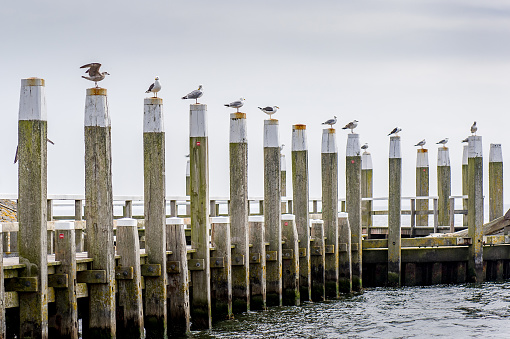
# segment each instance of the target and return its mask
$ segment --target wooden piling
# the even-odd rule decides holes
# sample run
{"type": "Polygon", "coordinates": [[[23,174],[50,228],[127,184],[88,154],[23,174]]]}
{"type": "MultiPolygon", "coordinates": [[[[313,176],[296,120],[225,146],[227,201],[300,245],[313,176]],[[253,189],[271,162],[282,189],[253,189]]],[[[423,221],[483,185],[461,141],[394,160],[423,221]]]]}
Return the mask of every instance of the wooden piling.
{"type": "Polygon", "coordinates": [[[85,189],[86,205],[85,214],[87,234],[87,246],[88,256],[94,260],[92,266],[94,270],[104,270],[107,282],[103,284],[89,284],[89,327],[88,332],[91,337],[106,338],[116,338],[115,301],[115,280],[113,226],[113,206],[111,160],[111,126],[107,103],[107,90],[102,88],[89,88],[87,91],[85,107],[85,189]]]}
{"type": "Polygon", "coordinates": [[[283,305],[297,306],[300,305],[299,271],[299,248],[298,235],[295,220],[295,216],[291,214],[284,214],[282,217],[282,261],[282,270],[283,274],[282,281],[282,301],[283,305]]]}
{"type": "Polygon", "coordinates": [[[355,252],[353,248],[352,241],[351,229],[349,222],[348,214],[344,212],[338,212],[338,241],[339,252],[338,256],[339,268],[339,290],[343,293],[351,293],[353,289],[353,282],[352,257],[355,252]]]}
{"type": "Polygon", "coordinates": [[[311,301],[311,270],[309,212],[309,189],[308,166],[308,149],[306,133],[306,125],[293,125],[292,136],[292,174],[293,196],[293,209],[299,241],[299,275],[300,295],[301,301],[311,301]]]}
{"type": "Polygon", "coordinates": [[[325,244],[325,285],[327,298],[337,298],[339,295],[339,269],[338,262],[339,262],[338,239],[338,157],[336,141],[336,131],[332,128],[323,129],[322,139],[321,154],[322,188],[322,218],[324,222],[324,230],[326,239],[325,244]]]}
{"type": "Polygon", "coordinates": [[[19,110],[18,139],[18,195],[17,214],[19,225],[19,232],[18,243],[20,264],[27,266],[20,272],[20,276],[26,279],[26,284],[35,284],[37,292],[29,293],[19,293],[20,327],[20,338],[48,338],[48,308],[47,245],[47,117],[45,95],[45,83],[44,79],[35,78],[21,79],[21,88],[19,110]]]}
{"type": "MultiPolygon", "coordinates": [[[[468,196],[469,192],[469,186],[468,181],[469,183],[468,174],[468,145],[464,145],[463,147],[462,166],[462,195],[464,196],[468,196]]],[[[463,209],[466,210],[468,209],[468,198],[464,198],[462,199],[463,205],[463,209]]],[[[464,213],[463,218],[463,226],[467,227],[468,225],[468,215],[464,213]]]]}
{"type": "Polygon", "coordinates": [[[191,247],[197,251],[193,254],[193,265],[190,265],[192,284],[191,315],[193,329],[207,329],[211,328],[211,306],[210,273],[209,218],[209,169],[208,146],[207,119],[207,106],[204,104],[190,104],[190,192],[191,214],[191,247]]]}
{"type": "MultiPolygon", "coordinates": [[[[280,156],[281,172],[280,170],[281,180],[281,197],[286,197],[287,195],[286,184],[287,180],[286,173],[286,159],[284,154],[281,154],[280,156]]],[[[281,201],[281,213],[292,213],[287,209],[287,205],[285,201],[281,201]]],[[[280,151],[281,153],[281,148],[280,151]]]]}
{"type": "Polygon", "coordinates": [[[250,308],[253,310],[266,310],[266,247],[264,225],[264,218],[261,216],[249,216],[249,240],[251,245],[249,258],[250,268],[249,272],[250,294],[250,308]]]}
{"type": "Polygon", "coordinates": [[[266,250],[266,296],[267,306],[282,306],[282,245],[281,216],[281,162],[278,124],[278,120],[274,119],[264,120],[264,210],[265,236],[266,240],[269,244],[266,250]]]}
{"type": "Polygon", "coordinates": [[[145,294],[144,321],[147,338],[165,338],[167,331],[167,293],[166,288],[167,284],[166,265],[166,245],[165,174],[165,140],[163,106],[163,99],[151,97],[144,99],[143,139],[144,153],[144,208],[145,230],[145,249],[147,256],[146,264],[159,266],[162,274],[158,276],[145,276],[145,294]]]}
{"type": "Polygon", "coordinates": [[[400,286],[401,274],[401,175],[402,171],[401,162],[401,157],[400,136],[390,136],[389,163],[389,189],[388,212],[388,284],[391,286],[400,286]]]}
{"type": "Polygon", "coordinates": [[[468,235],[472,238],[472,243],[469,247],[469,256],[467,272],[469,281],[476,282],[482,282],[484,277],[483,272],[483,223],[484,219],[483,214],[483,165],[482,136],[470,136],[468,139],[468,181],[469,187],[468,210],[468,235]]]}
{"type": "Polygon", "coordinates": [[[362,288],[362,237],[361,214],[361,151],[359,143],[359,134],[350,133],[348,137],[346,149],[346,211],[348,214],[349,223],[351,230],[352,262],[352,289],[359,292],[362,288]]]}
{"type": "Polygon", "coordinates": [[[118,262],[119,266],[116,268],[118,297],[117,312],[117,336],[120,338],[142,338],[144,335],[144,322],[142,292],[139,242],[137,224],[137,220],[127,218],[117,220],[116,244],[117,249],[117,253],[120,257],[118,262]]]}
{"type": "Polygon", "coordinates": [[[449,215],[450,207],[451,183],[451,169],[450,164],[449,149],[442,146],[438,148],[437,169],[438,204],[438,221],[440,226],[446,226],[450,224],[450,219],[449,215]]]}
{"type": "Polygon", "coordinates": [[[489,165],[489,222],[503,215],[504,211],[503,206],[503,158],[502,153],[501,144],[490,144],[489,165]]]}
{"type": "MultiPolygon", "coordinates": [[[[371,155],[368,151],[363,151],[361,158],[362,163],[361,178],[361,194],[362,198],[373,198],[373,168],[371,155]]],[[[373,203],[371,200],[362,201],[362,227],[365,225],[368,239],[372,238],[372,209],[373,203]]]]}
{"type": "Polygon", "coordinates": [[[167,316],[168,322],[167,331],[169,337],[173,337],[186,335],[190,330],[190,313],[189,286],[188,265],[186,243],[184,227],[184,220],[181,218],[174,217],[166,219],[166,238],[167,251],[172,251],[168,258],[167,268],[168,278],[168,285],[167,289],[168,303],[167,301],[168,309],[167,316]]]}
{"type": "MultiPolygon", "coordinates": [[[[3,264],[3,260],[4,248],[3,241],[0,241],[0,339],[6,339],[6,315],[5,310],[6,306],[5,299],[4,276],[3,264]]],[[[3,232],[3,226],[0,222],[0,235],[4,238],[8,235],[3,232]]]]}
{"type": "MultiPolygon", "coordinates": [[[[429,170],[428,149],[419,148],[417,149],[416,170],[416,197],[425,197],[429,196],[429,170]]],[[[428,226],[428,221],[429,199],[416,199],[416,212],[418,212],[416,216],[416,226],[428,226]]],[[[416,236],[416,234],[412,234],[412,238],[416,236]]]]}
{"type": "Polygon", "coordinates": [[[214,250],[211,259],[211,284],[212,316],[214,321],[224,320],[233,318],[232,307],[232,283],[231,268],[234,264],[231,254],[230,217],[213,217],[211,220],[211,243],[214,250]]]}
{"type": "Polygon", "coordinates": [[[247,138],[246,113],[232,113],[230,117],[230,221],[231,243],[236,246],[232,251],[232,257],[236,263],[232,268],[232,309],[233,313],[242,313],[250,310],[249,273],[249,232],[248,217],[249,213],[248,192],[248,149],[247,138]]]}
{"type": "Polygon", "coordinates": [[[317,302],[324,301],[326,297],[325,294],[325,250],[324,227],[323,220],[316,219],[310,220],[311,226],[311,240],[312,242],[310,247],[311,257],[311,277],[312,293],[311,300],[317,302]]]}

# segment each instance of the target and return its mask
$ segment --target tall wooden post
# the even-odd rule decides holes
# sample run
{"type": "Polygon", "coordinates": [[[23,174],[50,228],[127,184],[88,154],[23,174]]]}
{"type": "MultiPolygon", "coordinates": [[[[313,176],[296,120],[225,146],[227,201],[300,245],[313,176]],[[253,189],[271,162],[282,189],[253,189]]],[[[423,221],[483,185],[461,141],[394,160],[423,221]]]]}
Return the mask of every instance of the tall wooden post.
{"type": "Polygon", "coordinates": [[[281,164],[278,123],[276,119],[264,120],[264,208],[265,234],[266,240],[269,244],[266,253],[266,268],[267,272],[266,281],[267,288],[266,295],[268,306],[282,306],[282,251],[281,212],[281,164]]]}
{"type": "Polygon", "coordinates": [[[283,276],[282,279],[282,304],[287,305],[296,306],[300,305],[299,284],[299,251],[298,236],[295,221],[295,216],[291,214],[284,214],[282,217],[282,260],[283,258],[282,267],[283,276]]]}
{"type": "Polygon", "coordinates": [[[438,150],[437,166],[437,170],[438,200],[438,221],[440,226],[445,226],[450,224],[450,219],[449,215],[450,207],[451,183],[451,173],[449,153],[449,149],[445,147],[439,147],[438,150]]]}
{"type": "MultiPolygon", "coordinates": [[[[468,196],[469,194],[469,186],[468,181],[469,183],[468,174],[468,145],[464,145],[463,147],[462,168],[462,195],[464,196],[468,196]]],[[[463,210],[468,210],[468,198],[463,198],[463,210]]],[[[463,226],[468,226],[468,215],[464,213],[463,218],[463,226]]]]}
{"type": "Polygon", "coordinates": [[[468,210],[468,234],[472,240],[472,244],[469,248],[468,273],[468,279],[473,282],[481,282],[484,280],[483,269],[483,223],[484,219],[483,214],[483,165],[482,136],[470,136],[468,139],[468,181],[469,187],[468,210]]]}
{"type": "Polygon", "coordinates": [[[326,297],[331,298],[335,298],[339,296],[339,286],[338,281],[339,277],[338,250],[338,172],[338,157],[336,139],[336,131],[332,128],[323,129],[321,152],[322,190],[322,216],[324,223],[324,230],[326,239],[325,244],[325,281],[326,297]]]}
{"type": "Polygon", "coordinates": [[[162,273],[158,276],[145,276],[145,306],[144,321],[147,338],[162,338],[166,336],[167,316],[166,287],[167,283],[166,268],[166,238],[165,233],[166,229],[165,192],[165,140],[163,106],[163,99],[151,97],[144,99],[143,139],[144,151],[144,207],[145,229],[145,248],[147,256],[147,264],[159,266],[162,273]]]}
{"type": "Polygon", "coordinates": [[[211,220],[211,243],[214,248],[214,257],[211,257],[211,284],[212,316],[214,321],[229,319],[233,318],[232,309],[232,289],[231,268],[233,263],[231,253],[231,242],[230,217],[213,217],[211,220]]]}
{"type": "Polygon", "coordinates": [[[361,153],[358,134],[350,133],[348,136],[346,151],[346,211],[348,214],[349,223],[351,230],[352,262],[352,289],[359,292],[362,288],[362,238],[361,215],[361,153]]]}
{"type": "Polygon", "coordinates": [[[266,247],[264,227],[264,220],[262,216],[249,216],[249,225],[250,243],[252,246],[250,249],[250,256],[249,260],[250,264],[250,280],[249,278],[250,286],[250,308],[253,310],[266,310],[266,247]]]}
{"type": "MultiPolygon", "coordinates": [[[[428,149],[417,148],[416,173],[416,196],[429,196],[429,168],[428,153],[428,149]]],[[[429,199],[416,199],[416,212],[420,212],[424,214],[417,214],[416,219],[416,226],[428,226],[428,221],[429,199]]],[[[414,238],[415,234],[412,235],[414,238]]]]}
{"type": "MultiPolygon", "coordinates": [[[[284,154],[280,154],[281,173],[280,171],[281,177],[281,196],[283,197],[287,197],[286,183],[287,181],[286,172],[286,159],[284,154]]],[[[281,204],[281,213],[290,213],[287,208],[287,204],[286,201],[282,201],[281,204]]]]}
{"type": "Polygon", "coordinates": [[[85,107],[85,189],[86,205],[85,214],[87,234],[87,246],[88,256],[93,259],[93,270],[104,270],[106,274],[106,284],[89,284],[89,332],[91,337],[108,338],[114,338],[116,334],[115,301],[115,272],[113,230],[113,206],[111,160],[111,127],[107,101],[107,90],[102,88],[89,88],[87,91],[85,107]]]}
{"type": "Polygon", "coordinates": [[[191,242],[192,248],[196,250],[193,256],[195,266],[190,265],[192,282],[191,316],[193,329],[206,329],[211,328],[211,301],[210,278],[209,213],[209,169],[208,146],[207,117],[207,106],[204,104],[190,104],[190,191],[191,213],[191,242]]]}
{"type": "Polygon", "coordinates": [[[401,159],[400,136],[392,136],[390,139],[389,162],[389,189],[388,212],[388,284],[392,286],[400,286],[401,276],[401,175],[402,171],[401,166],[401,159]]]}
{"type": "MultiPolygon", "coordinates": [[[[373,168],[371,154],[366,151],[362,153],[361,159],[362,163],[361,178],[361,194],[362,198],[373,198],[373,168]]],[[[372,229],[371,229],[373,225],[372,220],[372,208],[373,204],[371,200],[366,201],[362,201],[362,226],[366,226],[367,236],[369,239],[372,238],[372,229]]]]}
{"type": "Polygon", "coordinates": [[[315,219],[310,221],[311,223],[311,240],[313,240],[313,244],[310,248],[311,252],[311,268],[312,300],[316,302],[325,300],[325,273],[324,269],[325,263],[324,246],[325,248],[324,229],[324,224],[322,220],[315,219]]]}
{"type": "Polygon", "coordinates": [[[502,153],[501,144],[490,144],[489,165],[489,220],[491,221],[503,215],[504,212],[503,207],[503,160],[502,153]]]}
{"type": "Polygon", "coordinates": [[[230,222],[231,242],[236,246],[232,251],[232,257],[236,264],[232,266],[232,311],[235,313],[242,313],[250,310],[249,274],[249,232],[248,217],[249,213],[248,192],[248,149],[247,138],[246,113],[232,113],[230,116],[230,222]]]}
{"type": "Polygon", "coordinates": [[[26,268],[20,272],[20,276],[25,280],[24,285],[30,286],[34,289],[33,293],[19,293],[20,329],[20,337],[43,338],[48,338],[48,319],[47,290],[48,286],[47,273],[47,118],[45,95],[45,83],[44,79],[35,78],[21,79],[18,133],[18,211],[19,231],[18,243],[20,264],[25,264],[26,268]]]}
{"type": "Polygon", "coordinates": [[[309,206],[308,152],[306,132],[306,125],[297,124],[293,126],[292,135],[292,174],[293,196],[293,208],[298,236],[300,252],[299,259],[299,280],[301,301],[311,301],[311,272],[310,239],[309,214],[308,210],[309,206]]]}

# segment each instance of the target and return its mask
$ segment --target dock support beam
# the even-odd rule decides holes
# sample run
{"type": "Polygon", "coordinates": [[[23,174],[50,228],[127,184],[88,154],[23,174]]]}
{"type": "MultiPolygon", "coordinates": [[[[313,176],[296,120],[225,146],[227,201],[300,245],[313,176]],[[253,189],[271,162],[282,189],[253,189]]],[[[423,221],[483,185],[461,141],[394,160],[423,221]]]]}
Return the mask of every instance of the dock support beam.
{"type": "Polygon", "coordinates": [[[388,212],[388,285],[393,286],[400,286],[401,282],[401,183],[402,165],[400,141],[400,136],[390,136],[389,163],[389,189],[388,212]]]}
{"type": "MultiPolygon", "coordinates": [[[[285,155],[280,153],[280,163],[281,169],[280,173],[281,177],[281,197],[287,198],[287,193],[286,186],[287,178],[286,173],[287,175],[286,166],[286,159],[285,155]]],[[[283,214],[288,213],[292,213],[292,212],[288,210],[287,201],[281,201],[281,213],[283,214]]],[[[282,151],[283,145],[280,148],[280,152],[282,151]]]]}
{"type": "Polygon", "coordinates": [[[306,131],[306,125],[297,124],[293,126],[292,135],[292,174],[293,196],[293,208],[298,236],[300,252],[303,252],[299,256],[299,275],[300,295],[301,301],[311,301],[311,270],[309,213],[308,211],[309,205],[309,188],[308,165],[308,149],[306,131]]]}
{"type": "Polygon", "coordinates": [[[283,305],[296,306],[300,305],[299,271],[299,249],[298,236],[295,221],[295,216],[291,214],[284,214],[282,217],[282,240],[285,244],[282,244],[282,270],[283,274],[282,281],[282,301],[283,305]]]}
{"type": "Polygon", "coordinates": [[[451,169],[450,165],[449,148],[440,146],[438,149],[437,168],[438,211],[438,222],[440,226],[445,226],[450,225],[450,218],[449,214],[450,210],[451,181],[451,169]]]}
{"type": "Polygon", "coordinates": [[[232,310],[234,314],[250,311],[249,271],[249,256],[248,191],[248,147],[247,138],[246,113],[232,113],[230,116],[230,215],[230,230],[231,242],[235,247],[232,251],[232,257],[242,262],[242,264],[232,265],[232,310]]]}
{"type": "MultiPolygon", "coordinates": [[[[464,145],[463,147],[462,166],[462,195],[464,196],[468,196],[469,194],[469,186],[468,181],[469,183],[468,172],[468,145],[464,145]]],[[[462,205],[464,210],[468,210],[468,198],[463,198],[462,200],[463,204],[462,205]]],[[[464,213],[463,218],[463,226],[467,227],[468,225],[468,215],[464,213]]]]}
{"type": "Polygon", "coordinates": [[[20,317],[20,338],[48,338],[48,316],[47,291],[48,287],[47,270],[47,117],[45,95],[45,83],[44,79],[35,78],[21,79],[18,133],[18,185],[19,257],[20,263],[26,265],[25,269],[20,272],[21,277],[36,277],[38,286],[37,292],[31,293],[19,293],[20,317]]]}
{"type": "Polygon", "coordinates": [[[501,144],[490,144],[489,165],[489,222],[503,215],[504,211],[503,206],[503,158],[502,153],[501,144]]]}
{"type": "MultiPolygon", "coordinates": [[[[362,163],[361,178],[361,194],[362,198],[373,198],[373,168],[371,154],[366,151],[362,153],[361,159],[362,163]]],[[[373,227],[372,218],[372,209],[373,203],[370,199],[369,201],[362,201],[362,226],[365,226],[367,234],[368,239],[372,239],[372,225],[373,227]]]]}
{"type": "Polygon", "coordinates": [[[214,250],[211,259],[211,286],[212,316],[214,321],[233,319],[232,306],[232,283],[231,268],[235,262],[232,261],[231,250],[232,252],[230,234],[231,234],[229,217],[213,217],[211,220],[211,243],[214,250]]]}
{"type": "Polygon", "coordinates": [[[323,129],[322,139],[321,154],[322,190],[322,216],[324,223],[324,230],[326,239],[325,244],[325,286],[327,298],[337,298],[339,295],[339,271],[338,230],[338,154],[336,140],[336,131],[332,128],[323,129]]]}
{"type": "Polygon", "coordinates": [[[311,235],[312,245],[310,246],[311,252],[311,267],[312,301],[316,302],[325,301],[325,273],[324,269],[325,265],[325,256],[324,249],[325,245],[324,232],[324,224],[322,220],[315,219],[311,221],[311,235]]]}
{"type": "MultiPolygon", "coordinates": [[[[417,148],[416,173],[416,197],[425,197],[429,196],[429,170],[428,149],[417,148]]],[[[429,199],[416,199],[416,212],[420,212],[424,214],[416,214],[416,226],[428,226],[428,221],[429,199]]],[[[417,234],[413,234],[410,236],[415,237],[417,234]]]]}
{"type": "Polygon", "coordinates": [[[351,293],[353,289],[353,284],[352,257],[354,253],[352,243],[351,229],[349,222],[348,214],[344,212],[338,212],[338,242],[339,252],[338,256],[339,260],[339,290],[343,293],[351,293]]]}
{"type": "Polygon", "coordinates": [[[207,106],[204,104],[190,104],[190,192],[191,214],[191,247],[197,251],[193,255],[193,259],[198,259],[197,264],[202,265],[203,270],[191,270],[192,284],[191,316],[192,322],[192,328],[197,330],[202,329],[208,329],[212,327],[211,316],[210,264],[209,228],[209,169],[207,123],[207,106]]]}
{"type": "Polygon", "coordinates": [[[483,282],[484,278],[483,269],[483,223],[484,219],[483,214],[483,165],[482,136],[470,136],[468,139],[468,181],[469,187],[468,210],[468,235],[472,238],[472,243],[469,247],[468,273],[468,281],[473,282],[483,282]]]}
{"type": "Polygon", "coordinates": [[[253,310],[266,310],[266,248],[264,226],[264,218],[261,216],[249,216],[249,239],[251,244],[249,261],[250,265],[250,280],[250,308],[253,310]]]}

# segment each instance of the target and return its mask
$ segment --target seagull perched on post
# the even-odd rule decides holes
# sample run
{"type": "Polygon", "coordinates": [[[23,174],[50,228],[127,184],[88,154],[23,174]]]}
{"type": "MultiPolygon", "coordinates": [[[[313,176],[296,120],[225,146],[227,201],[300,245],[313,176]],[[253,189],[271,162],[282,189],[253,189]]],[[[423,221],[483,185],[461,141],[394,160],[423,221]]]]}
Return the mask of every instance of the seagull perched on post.
{"type": "Polygon", "coordinates": [[[445,146],[449,139],[447,138],[443,138],[445,139],[441,140],[435,144],[439,144],[443,145],[443,148],[446,148],[446,146],[445,146]]]}
{"type": "Polygon", "coordinates": [[[333,116],[335,117],[332,119],[330,119],[322,123],[322,125],[330,125],[330,128],[333,128],[333,125],[336,124],[337,120],[337,116],[333,116]]]}
{"type": "Polygon", "coordinates": [[[468,137],[467,137],[460,142],[462,143],[468,143],[469,141],[468,137]]]}
{"type": "Polygon", "coordinates": [[[389,136],[395,134],[393,135],[398,136],[398,134],[401,130],[402,132],[402,129],[397,127],[396,127],[386,136],[389,136]]]}
{"type": "Polygon", "coordinates": [[[424,139],[422,140],[415,145],[413,146],[421,146],[422,150],[424,148],[422,147],[426,144],[426,140],[424,139]]]}
{"type": "Polygon", "coordinates": [[[365,143],[362,147],[361,145],[361,149],[365,151],[367,150],[369,146],[368,147],[368,143],[365,143]]]}
{"type": "Polygon", "coordinates": [[[232,102],[228,104],[224,104],[224,106],[229,107],[236,108],[237,110],[237,112],[239,112],[239,108],[243,106],[244,104],[244,102],[243,102],[245,99],[241,97],[240,99],[232,102]]]}
{"type": "Polygon", "coordinates": [[[203,95],[202,88],[203,90],[203,86],[201,85],[199,85],[198,89],[193,91],[182,97],[182,99],[194,99],[196,100],[196,104],[198,104],[198,98],[199,98],[203,95]]]}
{"type": "Polygon", "coordinates": [[[277,106],[267,106],[263,108],[261,107],[257,107],[262,111],[270,116],[270,120],[272,120],[272,114],[276,113],[276,111],[280,108],[277,106]]]}
{"type": "Polygon", "coordinates": [[[157,97],[157,93],[161,90],[161,85],[159,81],[159,77],[157,75],[155,78],[155,82],[151,84],[149,88],[145,93],[150,93],[150,92],[154,93],[154,97],[157,97]]]}
{"type": "Polygon", "coordinates": [[[92,63],[81,66],[80,68],[87,68],[89,69],[85,72],[89,74],[89,76],[83,76],[81,77],[91,81],[94,81],[95,83],[96,88],[98,88],[97,82],[102,80],[104,79],[106,75],[111,75],[107,72],[99,72],[99,68],[101,67],[101,63],[92,63]]]}
{"type": "Polygon", "coordinates": [[[471,133],[476,136],[477,129],[476,122],[475,120],[474,122],[470,129],[471,133]]]}
{"type": "Polygon", "coordinates": [[[343,127],[342,129],[350,129],[351,131],[351,133],[353,133],[353,129],[357,127],[358,123],[358,121],[356,120],[352,120],[354,121],[350,122],[343,127]]]}

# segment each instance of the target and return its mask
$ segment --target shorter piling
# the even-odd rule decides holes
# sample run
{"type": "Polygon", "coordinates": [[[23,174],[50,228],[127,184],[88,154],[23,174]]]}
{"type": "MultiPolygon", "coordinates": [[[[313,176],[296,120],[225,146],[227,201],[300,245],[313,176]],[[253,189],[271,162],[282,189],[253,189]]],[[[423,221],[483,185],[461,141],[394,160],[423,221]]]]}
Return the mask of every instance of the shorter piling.
{"type": "Polygon", "coordinates": [[[338,212],[338,224],[339,232],[338,230],[339,254],[339,290],[343,293],[351,293],[353,289],[353,274],[352,253],[356,253],[357,249],[352,242],[351,228],[349,222],[348,214],[344,212],[338,212]]]}
{"type": "Polygon", "coordinates": [[[300,305],[299,274],[299,249],[298,236],[295,221],[295,216],[291,214],[284,214],[282,217],[282,270],[283,274],[282,281],[282,299],[283,305],[297,306],[300,305]]]}
{"type": "Polygon", "coordinates": [[[445,226],[450,224],[450,219],[449,215],[450,207],[451,183],[451,169],[450,164],[449,149],[446,147],[438,147],[437,170],[438,200],[438,221],[440,226],[445,226]]]}
{"type": "Polygon", "coordinates": [[[310,248],[311,256],[311,281],[312,295],[311,300],[315,302],[323,301],[326,299],[325,292],[325,253],[324,224],[322,220],[314,219],[310,219],[311,227],[311,244],[310,248]]]}
{"type": "Polygon", "coordinates": [[[225,320],[233,318],[232,307],[232,282],[231,271],[232,259],[231,254],[230,221],[229,217],[213,217],[211,220],[211,245],[214,250],[211,256],[211,285],[212,315],[213,321],[225,320]]]}
{"type": "Polygon", "coordinates": [[[490,144],[489,165],[489,222],[503,215],[504,212],[503,207],[503,158],[502,153],[501,144],[490,144]]]}
{"type": "MultiPolygon", "coordinates": [[[[362,153],[361,160],[362,164],[361,177],[361,194],[362,198],[373,198],[373,168],[371,154],[366,151],[362,153]]],[[[371,200],[362,201],[361,205],[362,207],[362,226],[366,227],[366,230],[368,239],[372,238],[372,209],[373,204],[371,200]]]]}
{"type": "Polygon", "coordinates": [[[250,294],[250,308],[253,310],[266,310],[266,249],[264,225],[264,218],[261,216],[249,216],[249,240],[251,245],[249,259],[250,266],[249,270],[250,294]]]}
{"type": "MultiPolygon", "coordinates": [[[[425,197],[429,196],[429,170],[428,149],[417,148],[416,173],[416,197],[425,197]]],[[[429,199],[417,199],[416,202],[416,226],[428,226],[428,221],[429,199]]],[[[412,234],[412,238],[416,236],[416,234],[412,234]]]]}
{"type": "MultiPolygon", "coordinates": [[[[468,181],[469,183],[468,172],[468,145],[464,145],[463,147],[462,166],[462,195],[467,197],[469,193],[469,186],[468,181]]],[[[468,210],[468,198],[463,198],[462,201],[462,205],[464,210],[468,210]]],[[[467,227],[468,225],[468,214],[464,214],[463,217],[463,226],[467,227]]]]}

